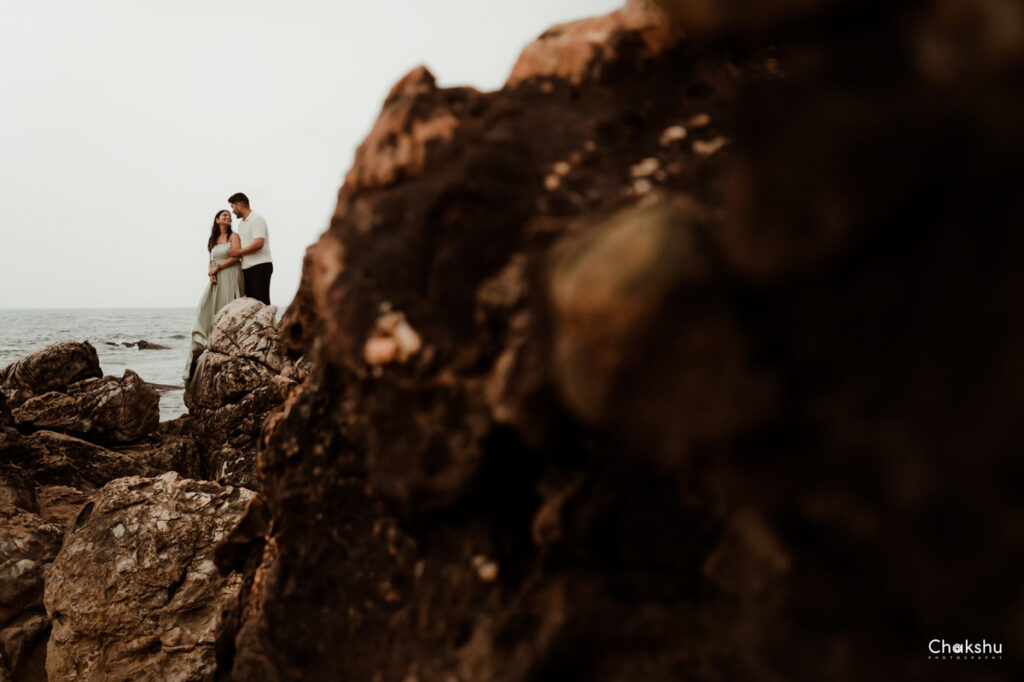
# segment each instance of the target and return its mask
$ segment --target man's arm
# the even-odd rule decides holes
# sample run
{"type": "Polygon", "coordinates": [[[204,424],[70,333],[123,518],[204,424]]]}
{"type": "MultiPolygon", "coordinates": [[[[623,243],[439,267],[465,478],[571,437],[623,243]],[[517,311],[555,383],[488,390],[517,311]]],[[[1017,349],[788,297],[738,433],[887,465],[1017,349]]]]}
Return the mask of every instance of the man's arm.
{"type": "Polygon", "coordinates": [[[241,248],[236,251],[233,245],[229,250],[229,256],[235,257],[256,252],[263,248],[267,234],[267,226],[265,221],[259,216],[255,216],[252,228],[254,238],[252,243],[245,248],[241,248]]]}
{"type": "Polygon", "coordinates": [[[229,256],[233,257],[237,257],[258,251],[264,247],[264,238],[257,238],[247,247],[243,248],[232,245],[229,249],[229,256]]]}

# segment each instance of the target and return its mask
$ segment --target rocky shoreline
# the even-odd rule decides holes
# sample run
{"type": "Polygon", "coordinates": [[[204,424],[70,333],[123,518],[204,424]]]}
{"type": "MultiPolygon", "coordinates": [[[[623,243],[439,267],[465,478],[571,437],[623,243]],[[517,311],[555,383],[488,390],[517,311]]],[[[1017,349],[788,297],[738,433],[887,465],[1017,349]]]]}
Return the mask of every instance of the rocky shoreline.
{"type": "Polygon", "coordinates": [[[218,639],[230,635],[223,615],[237,609],[242,583],[240,573],[216,571],[214,545],[230,536],[256,498],[256,447],[262,421],[302,380],[309,368],[281,357],[274,320],[276,309],[251,299],[239,299],[223,309],[214,322],[210,345],[186,391],[191,414],[159,424],[157,389],[128,369],[121,378],[102,375],[95,349],[87,342],[62,342],[30,354],[0,371],[0,679],[118,679],[200,679],[216,670],[218,639]]]}
{"type": "Polygon", "coordinates": [[[820,0],[726,3],[629,0],[620,12],[553,27],[526,48],[501,91],[440,87],[422,66],[395,84],[345,180],[330,227],[306,253],[300,289],[279,326],[269,310],[243,298],[221,312],[187,394],[189,416],[156,425],[153,390],[133,375],[103,377],[88,344],[64,343],[5,369],[0,377],[0,679],[352,680],[418,682],[899,680],[1016,679],[1024,653],[1024,517],[1019,513],[1024,352],[1017,293],[1024,294],[1024,242],[1015,190],[1024,162],[1019,125],[1024,18],[1012,0],[866,3],[820,0]],[[1004,643],[1005,661],[931,661],[927,641],[961,636],[1004,643]]]}

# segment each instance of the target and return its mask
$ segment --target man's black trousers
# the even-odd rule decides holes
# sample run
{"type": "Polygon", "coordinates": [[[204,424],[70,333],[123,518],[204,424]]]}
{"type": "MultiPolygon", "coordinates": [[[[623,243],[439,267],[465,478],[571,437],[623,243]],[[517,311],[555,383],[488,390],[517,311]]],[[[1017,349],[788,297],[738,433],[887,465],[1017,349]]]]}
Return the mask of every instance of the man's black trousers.
{"type": "Polygon", "coordinates": [[[273,263],[262,263],[243,270],[245,293],[247,297],[255,298],[267,305],[270,305],[270,282],[273,271],[273,263]]]}

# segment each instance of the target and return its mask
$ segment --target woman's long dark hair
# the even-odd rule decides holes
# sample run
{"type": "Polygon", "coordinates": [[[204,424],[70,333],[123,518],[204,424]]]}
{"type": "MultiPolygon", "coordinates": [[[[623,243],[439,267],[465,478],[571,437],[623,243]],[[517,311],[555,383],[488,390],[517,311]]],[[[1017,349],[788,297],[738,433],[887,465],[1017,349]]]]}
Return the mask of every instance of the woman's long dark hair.
{"type": "MultiPolygon", "coordinates": [[[[212,251],[212,248],[216,245],[220,232],[217,221],[221,213],[228,213],[228,210],[221,210],[215,215],[210,236],[208,243],[208,251],[212,251]]],[[[232,233],[231,227],[229,225],[227,234],[229,238],[232,233]]]]}

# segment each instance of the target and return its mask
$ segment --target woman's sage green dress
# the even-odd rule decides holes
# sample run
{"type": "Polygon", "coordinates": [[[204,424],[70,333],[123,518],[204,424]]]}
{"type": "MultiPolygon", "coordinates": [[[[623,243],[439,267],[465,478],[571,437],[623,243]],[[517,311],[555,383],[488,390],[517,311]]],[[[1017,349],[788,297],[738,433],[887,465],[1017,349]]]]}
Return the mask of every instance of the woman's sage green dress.
{"type": "MultiPolygon", "coordinates": [[[[244,282],[240,263],[236,263],[218,272],[216,283],[209,283],[200,300],[194,319],[189,337],[190,345],[183,374],[183,380],[190,380],[192,364],[207,347],[207,339],[213,318],[220,309],[233,300],[244,296],[244,282]]],[[[211,262],[215,267],[228,258],[230,242],[214,245],[210,253],[211,262]]]]}

